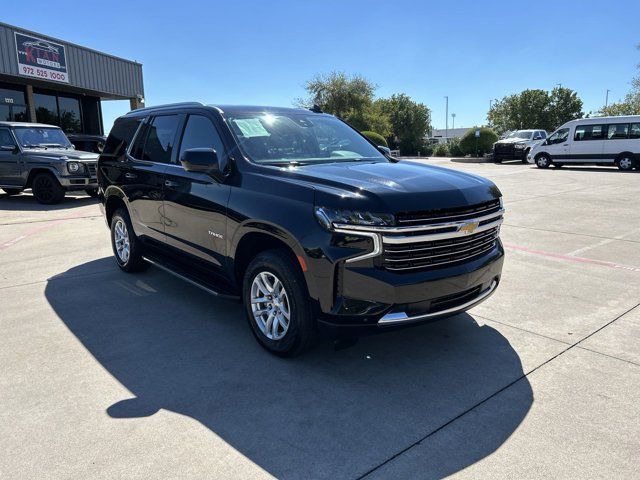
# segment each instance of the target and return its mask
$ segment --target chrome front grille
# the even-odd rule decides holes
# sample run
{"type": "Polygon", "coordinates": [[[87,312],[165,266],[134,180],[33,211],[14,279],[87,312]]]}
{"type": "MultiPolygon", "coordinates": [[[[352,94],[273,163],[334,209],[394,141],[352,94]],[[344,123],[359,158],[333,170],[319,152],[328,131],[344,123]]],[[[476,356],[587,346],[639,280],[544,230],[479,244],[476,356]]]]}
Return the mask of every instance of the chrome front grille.
{"type": "Polygon", "coordinates": [[[390,271],[407,272],[446,267],[450,265],[470,261],[487,253],[496,247],[504,212],[501,201],[499,199],[462,208],[398,215],[398,224],[407,226],[397,228],[382,237],[382,267],[390,271]]]}
{"type": "Polygon", "coordinates": [[[412,243],[384,244],[383,265],[385,269],[392,271],[412,271],[440,267],[450,264],[467,261],[491,251],[496,245],[499,229],[499,225],[479,233],[463,236],[431,241],[423,241],[412,243]]]}

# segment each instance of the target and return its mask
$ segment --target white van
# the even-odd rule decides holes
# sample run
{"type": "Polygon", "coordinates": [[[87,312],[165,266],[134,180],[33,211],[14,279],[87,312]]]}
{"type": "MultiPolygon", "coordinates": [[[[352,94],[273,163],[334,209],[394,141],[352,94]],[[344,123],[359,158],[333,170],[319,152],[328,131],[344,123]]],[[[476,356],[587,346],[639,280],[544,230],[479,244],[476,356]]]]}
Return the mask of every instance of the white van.
{"type": "Polygon", "coordinates": [[[533,147],[526,158],[529,163],[534,163],[540,168],[547,168],[552,164],[557,167],[567,164],[588,164],[617,166],[621,170],[631,170],[635,168],[640,168],[640,115],[632,116],[589,118],[573,120],[563,125],[559,128],[543,142],[533,147]]]}

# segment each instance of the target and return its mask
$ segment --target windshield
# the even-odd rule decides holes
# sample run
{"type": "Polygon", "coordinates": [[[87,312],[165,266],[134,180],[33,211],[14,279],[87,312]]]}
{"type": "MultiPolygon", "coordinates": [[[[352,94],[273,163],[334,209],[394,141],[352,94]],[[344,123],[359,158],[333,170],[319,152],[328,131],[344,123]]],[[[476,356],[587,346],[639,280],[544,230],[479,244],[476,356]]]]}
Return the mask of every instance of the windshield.
{"type": "Polygon", "coordinates": [[[522,130],[518,131],[515,131],[511,133],[506,137],[508,138],[515,138],[530,139],[533,133],[533,131],[529,130],[522,130]]]}
{"type": "Polygon", "coordinates": [[[25,148],[32,147],[54,147],[71,148],[71,144],[61,129],[57,128],[29,127],[16,127],[14,130],[16,136],[20,144],[25,148]]]}
{"type": "Polygon", "coordinates": [[[279,112],[274,114],[254,113],[237,115],[228,118],[231,129],[245,154],[254,162],[262,164],[302,164],[359,161],[389,161],[378,150],[349,126],[333,117],[314,114],[279,112]]]}

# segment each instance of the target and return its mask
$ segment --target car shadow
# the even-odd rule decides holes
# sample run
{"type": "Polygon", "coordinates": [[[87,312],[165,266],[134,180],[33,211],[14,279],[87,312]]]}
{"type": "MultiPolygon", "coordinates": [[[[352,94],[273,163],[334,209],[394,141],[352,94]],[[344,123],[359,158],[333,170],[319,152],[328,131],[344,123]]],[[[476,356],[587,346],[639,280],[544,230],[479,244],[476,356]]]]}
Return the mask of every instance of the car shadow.
{"type": "Polygon", "coordinates": [[[279,359],[260,348],[252,336],[239,303],[220,300],[157,269],[134,275],[123,274],[108,257],[80,265],[48,280],[45,296],[57,315],[101,365],[132,393],[113,404],[105,400],[104,409],[114,419],[148,417],[163,408],[195,419],[256,464],[278,478],[357,478],[446,424],[517,379],[521,395],[497,413],[483,415],[482,422],[490,428],[477,428],[438,447],[438,457],[424,458],[424,478],[437,478],[452,474],[491,454],[514,432],[530,408],[534,398],[519,357],[506,338],[491,326],[478,324],[471,315],[463,314],[432,324],[363,338],[352,348],[336,351],[326,341],[298,359],[279,359]]]}
{"type": "Polygon", "coordinates": [[[52,211],[85,206],[98,203],[97,199],[79,192],[69,192],[60,203],[52,205],[46,205],[38,203],[30,192],[22,192],[17,195],[9,195],[0,189],[0,210],[27,211],[52,211]]]}

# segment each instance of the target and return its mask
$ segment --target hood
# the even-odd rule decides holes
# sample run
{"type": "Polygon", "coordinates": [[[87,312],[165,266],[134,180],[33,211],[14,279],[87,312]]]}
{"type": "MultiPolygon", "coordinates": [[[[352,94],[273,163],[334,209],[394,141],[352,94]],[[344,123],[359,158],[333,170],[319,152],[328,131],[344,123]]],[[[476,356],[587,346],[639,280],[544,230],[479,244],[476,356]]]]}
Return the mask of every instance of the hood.
{"type": "Polygon", "coordinates": [[[59,160],[64,157],[68,160],[87,162],[97,162],[99,155],[94,153],[75,150],[55,149],[25,149],[24,153],[32,158],[36,157],[38,158],[59,160]]]}
{"type": "Polygon", "coordinates": [[[507,139],[503,139],[496,142],[497,143],[502,144],[506,144],[517,143],[526,142],[530,141],[530,139],[522,138],[509,138],[507,139]]]}
{"type": "Polygon", "coordinates": [[[377,213],[395,213],[459,207],[491,200],[501,195],[497,187],[490,181],[481,177],[455,170],[405,161],[397,163],[371,163],[349,162],[338,164],[323,164],[304,166],[285,170],[285,178],[291,181],[304,182],[315,188],[316,205],[337,208],[367,210],[377,213]]]}

